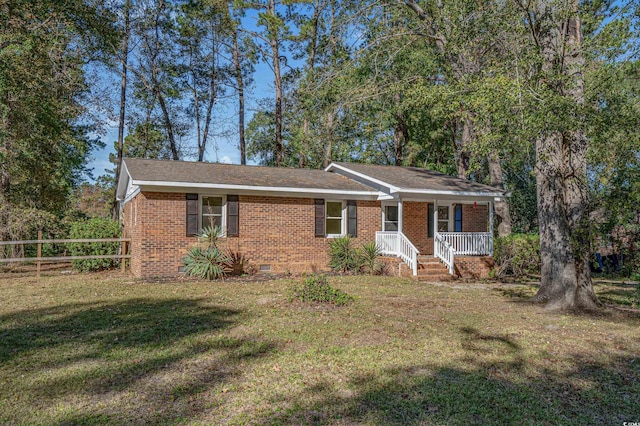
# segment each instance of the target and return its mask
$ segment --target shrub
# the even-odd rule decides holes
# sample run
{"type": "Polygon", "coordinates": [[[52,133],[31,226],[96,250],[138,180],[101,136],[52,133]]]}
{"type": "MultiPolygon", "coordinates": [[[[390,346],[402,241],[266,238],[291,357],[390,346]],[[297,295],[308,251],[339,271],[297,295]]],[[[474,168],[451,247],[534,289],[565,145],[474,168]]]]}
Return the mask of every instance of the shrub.
{"type": "Polygon", "coordinates": [[[384,269],[384,265],[377,258],[381,255],[381,251],[375,242],[364,243],[360,247],[356,247],[350,235],[333,239],[330,243],[330,259],[329,264],[332,269],[343,273],[347,272],[356,273],[365,272],[371,275],[376,275],[382,273],[384,269]]]}
{"type": "Polygon", "coordinates": [[[494,254],[494,258],[496,265],[495,276],[499,278],[509,275],[516,277],[521,277],[530,274],[541,274],[541,268],[540,243],[538,234],[513,234],[503,237],[499,237],[495,239],[494,254]]]}
{"type": "Polygon", "coordinates": [[[183,260],[185,266],[184,271],[184,275],[210,280],[224,278],[228,273],[234,269],[234,255],[218,248],[217,245],[218,240],[224,235],[222,228],[215,226],[204,228],[198,236],[199,243],[206,244],[206,248],[195,246],[190,248],[183,260]]]}
{"type": "Polygon", "coordinates": [[[361,252],[358,248],[354,246],[353,239],[349,236],[334,238],[330,243],[330,259],[329,264],[331,268],[341,272],[359,272],[363,265],[361,252]]]}
{"type": "Polygon", "coordinates": [[[365,243],[361,246],[360,254],[362,269],[366,272],[371,275],[377,275],[382,273],[384,266],[378,258],[382,253],[380,248],[374,241],[365,243]]]}
{"type": "Polygon", "coordinates": [[[355,299],[350,295],[340,290],[332,287],[328,283],[327,277],[324,275],[312,275],[305,279],[301,285],[292,287],[289,291],[289,301],[298,300],[307,303],[322,303],[333,304],[339,306],[345,305],[350,303],[355,299]]]}
{"type": "Polygon", "coordinates": [[[233,267],[233,259],[225,252],[214,246],[211,246],[204,249],[199,247],[191,247],[183,261],[185,265],[184,273],[189,276],[193,276],[209,280],[223,278],[233,267]]]}
{"type": "MultiPolygon", "coordinates": [[[[120,237],[120,224],[116,221],[100,218],[93,218],[93,219],[78,221],[72,224],[69,235],[71,239],[91,239],[114,238],[120,237]]],[[[73,243],[69,245],[70,255],[77,256],[100,255],[114,255],[118,253],[120,245],[117,241],[110,243],[73,243]]],[[[80,271],[94,271],[112,268],[117,265],[118,259],[87,259],[73,261],[74,268],[80,271]]]]}

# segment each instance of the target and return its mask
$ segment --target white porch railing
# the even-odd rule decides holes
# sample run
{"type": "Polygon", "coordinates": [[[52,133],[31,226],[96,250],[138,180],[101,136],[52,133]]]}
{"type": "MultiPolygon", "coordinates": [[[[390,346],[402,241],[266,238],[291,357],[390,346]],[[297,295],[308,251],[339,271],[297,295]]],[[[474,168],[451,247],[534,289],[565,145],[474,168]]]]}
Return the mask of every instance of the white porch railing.
{"type": "Polygon", "coordinates": [[[418,258],[419,251],[403,233],[392,231],[385,231],[381,232],[376,232],[376,244],[381,250],[382,254],[387,255],[399,256],[405,263],[411,267],[414,276],[417,275],[418,258]]]}
{"type": "Polygon", "coordinates": [[[444,238],[441,234],[436,234],[434,240],[434,255],[441,260],[448,269],[450,275],[454,275],[454,259],[456,254],[456,249],[451,246],[444,238]]]}
{"type": "Polygon", "coordinates": [[[445,241],[455,249],[456,255],[493,255],[493,239],[491,233],[487,232],[480,233],[472,232],[443,232],[438,233],[442,238],[445,241]]]}

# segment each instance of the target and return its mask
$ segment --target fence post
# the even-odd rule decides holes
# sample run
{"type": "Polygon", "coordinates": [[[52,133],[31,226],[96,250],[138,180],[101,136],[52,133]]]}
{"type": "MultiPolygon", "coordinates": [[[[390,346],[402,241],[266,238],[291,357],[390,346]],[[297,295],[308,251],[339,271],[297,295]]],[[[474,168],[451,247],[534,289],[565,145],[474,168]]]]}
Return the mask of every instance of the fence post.
{"type": "Polygon", "coordinates": [[[41,274],[41,260],[40,260],[42,253],[42,245],[40,241],[41,239],[42,241],[42,230],[38,230],[38,234],[37,253],[37,259],[38,257],[37,264],[37,277],[40,278],[41,274]]]}
{"type": "MultiPolygon", "coordinates": [[[[127,243],[126,241],[122,241],[121,248],[121,255],[124,256],[126,255],[127,251],[127,243]]],[[[121,269],[122,273],[125,273],[126,265],[126,258],[122,257],[121,260],[121,269]]]]}

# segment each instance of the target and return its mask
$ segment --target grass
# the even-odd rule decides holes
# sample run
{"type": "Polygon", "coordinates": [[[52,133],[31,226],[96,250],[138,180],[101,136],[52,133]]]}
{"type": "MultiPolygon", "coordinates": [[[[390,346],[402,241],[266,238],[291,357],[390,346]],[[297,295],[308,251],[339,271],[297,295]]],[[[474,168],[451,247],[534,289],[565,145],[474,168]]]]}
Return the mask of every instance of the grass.
{"type": "Polygon", "coordinates": [[[293,281],[144,283],[103,274],[27,278],[0,278],[0,424],[355,424],[621,424],[640,420],[640,312],[623,301],[634,288],[609,283],[595,286],[599,294],[611,304],[622,298],[623,309],[608,308],[601,316],[552,315],[525,301],[533,286],[480,284],[434,285],[387,277],[331,277],[330,284],[356,297],[355,303],[342,307],[287,303],[285,294],[293,281]]]}

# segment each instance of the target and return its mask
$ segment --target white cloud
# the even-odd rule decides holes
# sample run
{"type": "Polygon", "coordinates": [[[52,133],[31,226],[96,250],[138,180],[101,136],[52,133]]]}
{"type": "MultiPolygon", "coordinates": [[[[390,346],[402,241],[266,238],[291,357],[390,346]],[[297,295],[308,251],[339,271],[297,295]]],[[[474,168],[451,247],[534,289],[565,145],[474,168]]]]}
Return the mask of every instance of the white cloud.
{"type": "Polygon", "coordinates": [[[226,155],[221,158],[220,158],[219,162],[225,164],[233,164],[233,162],[229,156],[226,155]]]}

